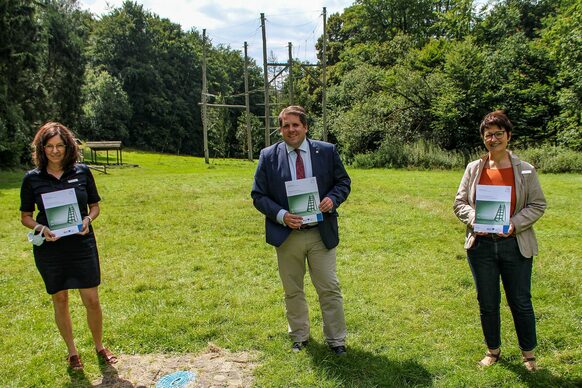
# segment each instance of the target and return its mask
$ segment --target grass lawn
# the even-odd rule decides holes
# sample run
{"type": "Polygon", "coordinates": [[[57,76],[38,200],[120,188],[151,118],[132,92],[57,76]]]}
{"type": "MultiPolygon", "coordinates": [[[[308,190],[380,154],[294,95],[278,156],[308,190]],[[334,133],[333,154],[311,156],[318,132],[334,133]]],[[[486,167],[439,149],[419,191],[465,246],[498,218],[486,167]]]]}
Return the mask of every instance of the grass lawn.
{"type": "MultiPolygon", "coordinates": [[[[233,351],[258,351],[260,366],[255,369],[256,386],[370,387],[375,386],[489,386],[582,386],[582,175],[540,175],[548,203],[546,214],[536,225],[541,255],[534,259],[533,297],[538,323],[538,363],[544,368],[533,376],[524,371],[508,306],[502,302],[503,358],[499,364],[484,371],[475,366],[484,353],[474,286],[463,248],[464,227],[452,213],[452,203],[463,171],[348,170],[352,178],[352,194],[340,208],[340,245],[338,249],[338,270],[343,292],[348,331],[348,357],[334,358],[322,342],[321,317],[314,289],[306,276],[313,339],[307,351],[291,354],[274,249],[265,243],[263,217],[252,205],[250,193],[256,162],[214,159],[208,167],[202,159],[126,151],[123,158],[126,163],[139,164],[139,168],[111,168],[108,175],[94,174],[102,197],[101,215],[95,223],[102,268],[101,300],[105,316],[105,341],[117,354],[200,353],[210,342],[233,351]]],[[[0,172],[0,333],[0,386],[64,386],[79,382],[67,373],[65,363],[66,349],[54,323],[51,303],[37,270],[19,218],[19,190],[23,172],[0,172]]],[[[76,340],[85,363],[86,382],[101,376],[79,296],[72,292],[71,305],[76,340]]]]}

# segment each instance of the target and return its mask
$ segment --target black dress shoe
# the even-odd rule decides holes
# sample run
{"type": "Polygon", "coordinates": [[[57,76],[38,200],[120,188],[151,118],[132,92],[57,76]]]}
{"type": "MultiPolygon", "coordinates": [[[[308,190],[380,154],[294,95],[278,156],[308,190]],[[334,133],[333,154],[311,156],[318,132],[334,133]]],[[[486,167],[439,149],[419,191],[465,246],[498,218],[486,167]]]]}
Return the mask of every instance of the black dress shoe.
{"type": "Polygon", "coordinates": [[[292,350],[293,352],[297,352],[301,351],[304,347],[308,345],[309,341],[305,340],[307,341],[297,342],[293,342],[292,346],[292,350]]]}
{"type": "Polygon", "coordinates": [[[342,345],[338,346],[334,346],[330,347],[334,354],[338,356],[345,356],[347,353],[346,347],[342,345]]]}

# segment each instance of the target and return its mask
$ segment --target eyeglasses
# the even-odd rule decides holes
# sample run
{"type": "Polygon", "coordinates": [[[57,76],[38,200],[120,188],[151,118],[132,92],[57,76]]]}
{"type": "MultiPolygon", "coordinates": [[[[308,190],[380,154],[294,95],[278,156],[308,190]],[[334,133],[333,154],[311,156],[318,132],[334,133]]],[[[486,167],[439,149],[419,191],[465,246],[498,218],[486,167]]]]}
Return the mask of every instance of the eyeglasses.
{"type": "Polygon", "coordinates": [[[55,145],[51,144],[47,144],[44,146],[45,150],[47,150],[54,151],[55,149],[59,151],[63,151],[66,147],[66,145],[64,144],[57,144],[55,145]]]}
{"type": "Polygon", "coordinates": [[[494,137],[499,140],[503,138],[506,132],[507,131],[498,131],[496,132],[490,133],[486,133],[483,135],[484,139],[491,139],[494,137]]]}

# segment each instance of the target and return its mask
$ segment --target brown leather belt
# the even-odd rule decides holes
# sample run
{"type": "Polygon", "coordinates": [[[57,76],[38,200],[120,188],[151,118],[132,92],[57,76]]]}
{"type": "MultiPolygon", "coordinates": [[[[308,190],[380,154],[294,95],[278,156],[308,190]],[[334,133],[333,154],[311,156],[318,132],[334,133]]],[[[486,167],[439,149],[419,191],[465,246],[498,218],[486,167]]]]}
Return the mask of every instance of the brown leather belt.
{"type": "Polygon", "coordinates": [[[302,230],[307,230],[318,227],[317,223],[316,225],[303,225],[299,228],[300,232],[302,230]]]}

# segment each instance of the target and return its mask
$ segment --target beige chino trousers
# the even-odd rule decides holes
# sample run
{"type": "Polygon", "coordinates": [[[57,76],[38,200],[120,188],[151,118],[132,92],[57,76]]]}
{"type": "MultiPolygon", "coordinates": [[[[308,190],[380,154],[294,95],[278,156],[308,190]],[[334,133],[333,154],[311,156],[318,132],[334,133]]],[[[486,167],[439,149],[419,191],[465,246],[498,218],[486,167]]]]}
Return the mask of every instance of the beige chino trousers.
{"type": "Polygon", "coordinates": [[[304,290],[304,280],[307,263],[311,279],[317,292],[322,313],[323,321],[323,331],[326,342],[332,347],[344,345],[347,332],[343,308],[343,300],[338,279],[336,273],[336,249],[327,249],[322,242],[318,227],[301,231],[294,230],[280,247],[276,247],[278,262],[278,267],[285,294],[286,313],[289,333],[293,342],[300,342],[308,340],[310,335],[310,327],[307,303],[304,290]]]}

